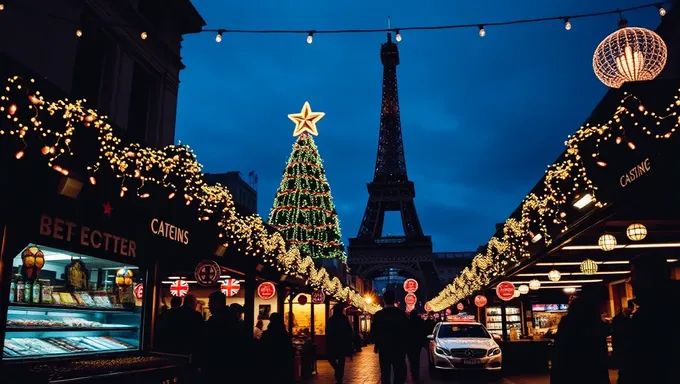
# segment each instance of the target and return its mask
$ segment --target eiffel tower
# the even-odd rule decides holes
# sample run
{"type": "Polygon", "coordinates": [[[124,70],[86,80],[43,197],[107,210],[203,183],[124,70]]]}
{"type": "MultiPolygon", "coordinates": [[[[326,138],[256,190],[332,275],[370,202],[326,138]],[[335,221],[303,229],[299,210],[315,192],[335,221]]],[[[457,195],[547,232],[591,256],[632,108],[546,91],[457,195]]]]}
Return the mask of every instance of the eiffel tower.
{"type": "Polygon", "coordinates": [[[357,237],[349,239],[349,248],[348,263],[353,272],[365,279],[372,280],[389,268],[396,268],[402,271],[405,276],[417,279],[420,287],[416,294],[419,300],[423,302],[438,291],[439,282],[432,258],[432,246],[431,237],[424,235],[414,204],[415,192],[414,183],[408,179],[401,128],[397,83],[396,68],[399,63],[399,54],[397,45],[392,40],[391,33],[387,33],[387,42],[381,45],[381,59],[383,66],[383,84],[379,139],[377,156],[373,181],[367,184],[369,197],[365,212],[357,237]],[[383,236],[384,215],[388,211],[400,211],[404,236],[383,236]]]}

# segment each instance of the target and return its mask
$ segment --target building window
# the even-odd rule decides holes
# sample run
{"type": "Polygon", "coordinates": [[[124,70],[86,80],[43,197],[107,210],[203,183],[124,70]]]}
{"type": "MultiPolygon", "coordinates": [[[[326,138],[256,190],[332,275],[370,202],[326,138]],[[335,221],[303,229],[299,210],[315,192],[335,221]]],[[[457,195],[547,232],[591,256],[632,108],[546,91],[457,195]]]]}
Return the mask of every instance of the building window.
{"type": "Polygon", "coordinates": [[[81,29],[87,31],[77,42],[77,47],[74,65],[73,86],[72,92],[77,99],[87,99],[87,107],[101,110],[106,113],[110,107],[113,91],[112,80],[117,62],[116,57],[116,44],[106,32],[101,29],[101,23],[90,10],[86,9],[81,20],[81,29]]]}
{"type": "Polygon", "coordinates": [[[152,137],[155,130],[153,126],[154,101],[157,93],[157,81],[148,70],[142,66],[139,62],[135,62],[133,69],[132,86],[130,97],[130,102],[128,112],[127,137],[131,141],[144,144],[148,144],[148,139],[152,137]]]}

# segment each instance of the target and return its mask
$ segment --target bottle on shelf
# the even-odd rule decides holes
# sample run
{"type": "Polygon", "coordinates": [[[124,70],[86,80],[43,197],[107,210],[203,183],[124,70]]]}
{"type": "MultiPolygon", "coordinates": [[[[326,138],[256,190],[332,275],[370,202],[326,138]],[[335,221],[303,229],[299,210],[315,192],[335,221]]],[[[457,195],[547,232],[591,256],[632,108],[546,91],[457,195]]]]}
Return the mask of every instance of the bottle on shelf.
{"type": "Polygon", "coordinates": [[[10,286],[9,302],[12,303],[16,301],[16,294],[17,284],[16,277],[15,275],[11,281],[10,286]]]}
{"type": "Polygon", "coordinates": [[[17,281],[16,296],[16,302],[20,302],[20,303],[25,301],[25,283],[21,275],[18,275],[17,281]]]}
{"type": "Polygon", "coordinates": [[[29,280],[28,279],[25,283],[24,288],[24,298],[23,302],[27,303],[31,303],[32,301],[32,293],[33,283],[29,280]]]}
{"type": "Polygon", "coordinates": [[[37,280],[33,282],[32,293],[32,303],[36,304],[40,304],[41,290],[41,283],[37,280]]]}

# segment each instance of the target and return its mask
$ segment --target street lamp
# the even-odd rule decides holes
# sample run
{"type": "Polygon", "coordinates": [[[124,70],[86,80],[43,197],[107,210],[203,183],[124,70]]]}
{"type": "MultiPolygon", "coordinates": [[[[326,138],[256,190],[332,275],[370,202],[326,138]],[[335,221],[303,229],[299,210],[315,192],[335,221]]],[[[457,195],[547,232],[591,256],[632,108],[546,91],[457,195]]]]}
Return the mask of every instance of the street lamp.
{"type": "Polygon", "coordinates": [[[364,299],[367,304],[371,304],[373,301],[372,297],[368,296],[367,295],[364,299]]]}

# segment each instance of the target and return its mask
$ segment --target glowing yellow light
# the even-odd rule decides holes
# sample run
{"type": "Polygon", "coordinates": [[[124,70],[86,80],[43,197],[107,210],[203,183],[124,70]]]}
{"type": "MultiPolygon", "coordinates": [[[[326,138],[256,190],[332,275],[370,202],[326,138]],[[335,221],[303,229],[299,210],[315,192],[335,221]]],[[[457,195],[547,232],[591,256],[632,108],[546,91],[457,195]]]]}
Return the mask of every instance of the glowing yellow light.
{"type": "Polygon", "coordinates": [[[82,37],[83,35],[83,34],[82,30],[78,29],[77,31],[76,29],[76,36],[78,37],[82,37]]]}
{"type": "Polygon", "coordinates": [[[18,150],[20,151],[16,152],[15,157],[17,159],[22,159],[24,156],[24,151],[22,150],[18,150]]]}
{"type": "Polygon", "coordinates": [[[568,19],[564,19],[564,24],[565,30],[569,31],[570,29],[571,31],[572,26],[569,20],[568,19]]]}
{"type": "Polygon", "coordinates": [[[91,176],[90,175],[89,180],[92,185],[96,185],[96,180],[94,176],[91,176]]]}
{"type": "Polygon", "coordinates": [[[10,104],[9,110],[10,111],[8,111],[10,115],[14,115],[16,113],[17,109],[17,108],[16,104],[12,104],[11,106],[10,104]]]}
{"type": "Polygon", "coordinates": [[[308,37],[307,35],[306,41],[308,44],[312,44],[313,40],[313,32],[309,32],[308,37]]]}
{"type": "Polygon", "coordinates": [[[142,40],[145,40],[149,37],[148,36],[147,32],[142,32],[140,35],[140,36],[142,40]]]}
{"type": "Polygon", "coordinates": [[[149,193],[145,193],[141,195],[140,194],[140,198],[146,198],[150,197],[150,194],[149,193]]]}
{"type": "Polygon", "coordinates": [[[372,297],[368,296],[367,295],[364,299],[367,304],[371,304],[373,301],[372,297]]]}
{"type": "Polygon", "coordinates": [[[484,37],[486,36],[486,32],[483,26],[480,25],[479,28],[479,35],[480,37],[484,37]]]}
{"type": "Polygon", "coordinates": [[[215,39],[218,43],[222,42],[222,32],[218,32],[216,35],[215,39]]]}
{"type": "Polygon", "coordinates": [[[289,113],[288,118],[296,124],[293,136],[298,136],[304,132],[308,132],[313,135],[318,135],[316,124],[321,119],[325,116],[325,112],[312,112],[309,102],[306,101],[300,113],[290,114],[289,113]]]}
{"type": "Polygon", "coordinates": [[[596,48],[593,59],[593,68],[596,75],[604,84],[612,88],[619,88],[625,82],[652,80],[658,76],[666,65],[667,57],[667,48],[665,42],[654,32],[644,28],[624,27],[606,37],[596,48]]]}
{"type": "Polygon", "coordinates": [[[400,30],[396,30],[396,40],[397,42],[401,42],[402,40],[402,36],[399,31],[400,30]]]}

